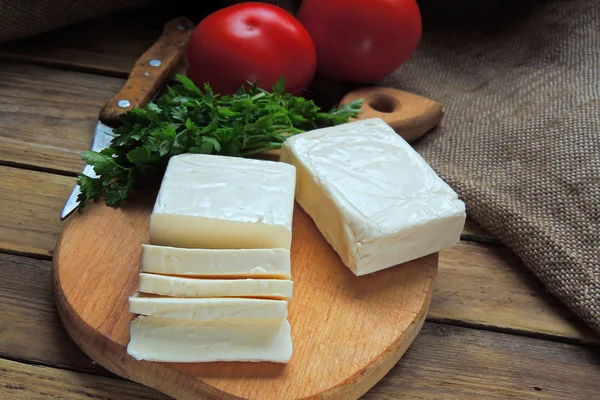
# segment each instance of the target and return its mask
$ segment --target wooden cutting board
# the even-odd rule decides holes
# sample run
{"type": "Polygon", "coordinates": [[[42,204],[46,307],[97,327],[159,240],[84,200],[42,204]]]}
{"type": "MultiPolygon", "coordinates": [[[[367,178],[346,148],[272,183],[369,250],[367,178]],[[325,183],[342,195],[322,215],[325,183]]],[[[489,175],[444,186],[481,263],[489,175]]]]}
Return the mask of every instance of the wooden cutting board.
{"type": "Polygon", "coordinates": [[[292,327],[293,356],[287,365],[264,363],[160,363],[135,360],[126,353],[129,336],[129,325],[135,315],[128,313],[128,298],[137,288],[142,243],[149,243],[149,220],[156,193],[148,193],[120,210],[94,203],[84,214],[72,214],[57,242],[53,268],[53,279],[58,310],[67,331],[80,348],[97,363],[120,376],[154,388],[178,399],[218,398],[287,400],[313,398],[357,399],[382,378],[401,357],[415,338],[423,324],[430,302],[437,270],[437,254],[432,255],[366,276],[356,277],[345,267],[311,220],[297,204],[293,215],[292,273],[294,296],[289,305],[289,320],[292,327]]]}
{"type": "MultiPolygon", "coordinates": [[[[129,337],[129,326],[135,315],[128,313],[128,297],[137,290],[142,243],[149,243],[149,220],[158,187],[137,194],[126,206],[116,209],[93,203],[85,213],[71,215],[58,240],[53,261],[53,280],[58,311],[69,335],[88,356],[113,373],[156,389],[178,399],[218,398],[287,400],[314,398],[356,399],[378,382],[396,363],[414,340],[423,324],[430,302],[437,270],[438,255],[434,254],[366,276],[355,277],[323,237],[309,216],[297,204],[293,215],[292,273],[294,296],[289,305],[289,320],[292,327],[293,355],[288,364],[257,363],[160,363],[135,360],[126,353],[129,337]]],[[[438,103],[399,91],[371,88],[359,95],[365,98],[365,107],[359,118],[382,117],[409,141],[415,140],[437,123],[443,111],[438,103]]],[[[136,70],[156,59],[171,60],[161,65],[171,67],[182,50],[179,30],[187,21],[176,20],[167,25],[161,38],[141,57],[129,79],[139,81],[152,76],[136,70]]],[[[129,96],[138,104],[145,103],[158,83],[149,79],[138,84],[126,83],[124,90],[134,90],[129,96]]],[[[117,113],[123,90],[102,110],[101,119],[117,113]]],[[[342,102],[356,98],[351,92],[342,102]]],[[[159,69],[161,78],[168,73],[159,69]]]]}

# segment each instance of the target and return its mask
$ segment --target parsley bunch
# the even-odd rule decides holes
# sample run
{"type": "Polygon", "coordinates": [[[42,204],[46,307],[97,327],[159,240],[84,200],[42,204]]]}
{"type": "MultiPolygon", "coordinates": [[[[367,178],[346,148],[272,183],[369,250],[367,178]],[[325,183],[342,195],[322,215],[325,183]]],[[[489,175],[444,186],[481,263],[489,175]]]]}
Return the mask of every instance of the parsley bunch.
{"type": "Polygon", "coordinates": [[[111,146],[100,152],[84,151],[80,158],[93,167],[98,179],[79,174],[80,194],[78,198],[80,211],[84,210],[90,200],[97,199],[104,195],[106,204],[110,206],[117,206],[128,197],[137,184],[146,179],[151,179],[162,173],[170,157],[184,153],[214,154],[241,157],[248,157],[279,148],[288,137],[308,130],[345,123],[360,112],[362,100],[355,101],[325,113],[311,100],[284,92],[285,81],[282,77],[272,88],[272,93],[259,88],[256,84],[244,85],[232,96],[215,95],[207,83],[201,91],[188,77],[177,75],[178,84],[167,88],[167,92],[142,108],[135,108],[120,116],[122,125],[114,129],[111,146]]]}

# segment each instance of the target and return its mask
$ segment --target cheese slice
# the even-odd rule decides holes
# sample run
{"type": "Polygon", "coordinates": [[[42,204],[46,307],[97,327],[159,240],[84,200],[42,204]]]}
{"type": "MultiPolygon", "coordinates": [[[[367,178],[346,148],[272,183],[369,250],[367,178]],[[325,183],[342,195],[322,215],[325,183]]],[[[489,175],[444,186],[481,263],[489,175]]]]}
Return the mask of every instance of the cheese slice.
{"type": "Polygon", "coordinates": [[[287,363],[291,357],[292,349],[291,328],[287,319],[227,319],[204,321],[189,319],[178,319],[149,316],[139,316],[130,325],[130,339],[127,349],[128,354],[138,360],[165,362],[204,362],[227,361],[287,363]]]}
{"type": "Polygon", "coordinates": [[[151,316],[185,319],[197,319],[202,320],[238,318],[251,319],[288,318],[288,301],[282,300],[239,298],[183,298],[161,297],[137,293],[129,298],[129,311],[132,313],[151,316]]]}
{"type": "Polygon", "coordinates": [[[141,272],[145,272],[172,275],[203,276],[280,278],[287,279],[291,278],[290,265],[290,251],[286,249],[190,249],[142,244],[141,272]]]}
{"type": "Polygon", "coordinates": [[[246,248],[290,248],[295,184],[295,167],[279,162],[211,155],[193,154],[188,153],[172,157],[168,164],[151,217],[150,228],[150,242],[155,245],[190,248],[239,249],[246,248]]]}
{"type": "Polygon", "coordinates": [[[289,280],[263,279],[199,279],[140,273],[138,292],[177,297],[253,297],[283,299],[291,299],[293,292],[293,282],[289,280]]]}
{"type": "Polygon", "coordinates": [[[374,118],[308,132],[288,138],[282,147],[280,160],[295,166],[297,170],[296,201],[311,216],[320,231],[340,256],[345,265],[357,275],[364,275],[442,250],[458,241],[465,222],[465,206],[451,187],[442,180],[420,155],[389,126],[382,119],[374,118]]]}

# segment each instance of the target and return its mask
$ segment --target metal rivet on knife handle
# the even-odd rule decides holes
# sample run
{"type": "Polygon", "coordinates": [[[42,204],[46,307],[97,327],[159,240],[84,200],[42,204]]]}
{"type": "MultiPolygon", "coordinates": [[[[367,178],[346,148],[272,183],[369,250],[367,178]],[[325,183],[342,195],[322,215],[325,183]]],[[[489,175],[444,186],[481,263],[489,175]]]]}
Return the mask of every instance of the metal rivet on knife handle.
{"type": "Polygon", "coordinates": [[[117,105],[122,108],[126,108],[130,107],[131,104],[130,103],[128,100],[123,99],[118,101],[117,105]]]}
{"type": "Polygon", "coordinates": [[[120,122],[119,115],[132,108],[142,107],[150,101],[157,92],[166,82],[172,72],[178,64],[184,54],[188,39],[192,32],[194,25],[190,20],[184,17],[178,17],[165,25],[163,32],[156,42],[141,56],[135,64],[128,78],[120,92],[110,100],[100,112],[100,121],[110,126],[118,126],[120,122]],[[124,108],[119,105],[119,100],[127,99],[130,103],[129,107],[124,108]],[[182,30],[180,26],[187,28],[182,30]]]}

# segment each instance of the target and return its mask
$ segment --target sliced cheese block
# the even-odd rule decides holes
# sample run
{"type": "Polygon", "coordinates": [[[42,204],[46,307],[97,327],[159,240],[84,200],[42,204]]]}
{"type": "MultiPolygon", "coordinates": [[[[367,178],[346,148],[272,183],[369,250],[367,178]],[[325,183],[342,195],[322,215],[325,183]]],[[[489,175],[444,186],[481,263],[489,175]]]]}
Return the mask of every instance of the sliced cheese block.
{"type": "Polygon", "coordinates": [[[138,360],[166,362],[204,362],[227,361],[287,363],[291,357],[292,351],[291,329],[287,319],[239,319],[202,321],[187,319],[178,319],[149,316],[139,316],[130,325],[130,341],[127,348],[128,354],[138,360]]]}
{"type": "Polygon", "coordinates": [[[189,248],[237,249],[242,248],[290,248],[295,181],[295,167],[283,163],[234,157],[196,154],[183,154],[170,158],[151,217],[150,228],[150,242],[155,245],[189,248]]]}
{"type": "Polygon", "coordinates": [[[357,275],[364,275],[433,253],[452,245],[459,240],[466,219],[465,206],[451,187],[445,183],[414,149],[381,119],[375,118],[312,131],[291,137],[283,145],[280,160],[297,167],[296,201],[312,218],[320,231],[340,256],[345,265],[357,275]]]}
{"type": "Polygon", "coordinates": [[[289,280],[263,279],[197,279],[172,276],[159,275],[144,273],[140,273],[138,292],[156,294],[165,296],[182,297],[259,297],[264,298],[287,299],[292,298],[293,290],[293,282],[289,280]]]}
{"type": "Polygon", "coordinates": [[[279,318],[288,318],[288,301],[282,300],[239,298],[185,298],[161,297],[136,293],[129,300],[129,311],[132,313],[151,316],[185,319],[197,319],[202,320],[235,318],[252,319],[279,318]]]}
{"type": "Polygon", "coordinates": [[[143,244],[141,266],[141,272],[157,273],[171,275],[208,276],[239,277],[264,277],[289,279],[291,275],[290,270],[290,251],[286,249],[187,249],[143,244]]]}

